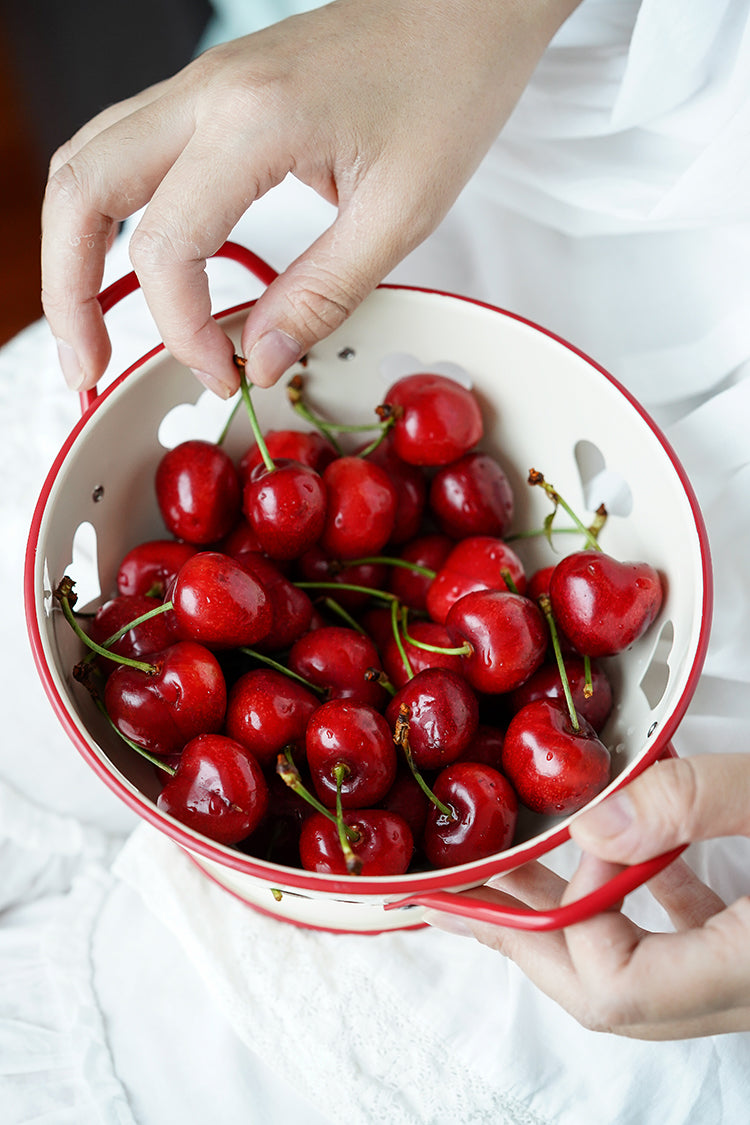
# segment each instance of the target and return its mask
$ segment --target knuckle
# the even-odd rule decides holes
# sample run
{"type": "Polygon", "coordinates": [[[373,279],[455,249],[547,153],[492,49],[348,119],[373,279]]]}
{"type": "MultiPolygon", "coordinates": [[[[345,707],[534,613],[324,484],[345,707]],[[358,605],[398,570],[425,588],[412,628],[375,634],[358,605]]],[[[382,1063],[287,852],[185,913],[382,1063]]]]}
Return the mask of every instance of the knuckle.
{"type": "Polygon", "coordinates": [[[45,193],[45,206],[61,210],[80,209],[86,197],[83,175],[73,160],[65,160],[50,174],[45,193]]]}
{"type": "Polygon", "coordinates": [[[290,295],[290,317],[296,323],[301,324],[310,338],[321,338],[333,331],[351,314],[363,298],[354,285],[344,288],[340,279],[329,275],[320,275],[314,279],[309,279],[290,295]]]}
{"type": "Polygon", "coordinates": [[[180,245],[165,227],[152,227],[141,224],[134,230],[129,243],[129,254],[131,262],[138,276],[154,274],[167,265],[173,266],[176,261],[184,261],[200,255],[187,253],[185,244],[180,245]]]}
{"type": "Polygon", "coordinates": [[[676,842],[685,842],[690,838],[697,806],[698,790],[698,779],[694,768],[689,759],[676,759],[659,765],[652,772],[647,813],[652,822],[657,824],[676,842]]]}

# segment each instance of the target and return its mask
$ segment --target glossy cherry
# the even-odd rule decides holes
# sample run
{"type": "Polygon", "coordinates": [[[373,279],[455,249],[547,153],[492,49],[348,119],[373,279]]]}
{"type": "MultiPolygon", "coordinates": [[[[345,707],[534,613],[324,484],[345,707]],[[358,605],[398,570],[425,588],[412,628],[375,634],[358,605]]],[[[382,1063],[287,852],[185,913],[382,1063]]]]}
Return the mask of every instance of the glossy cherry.
{"type": "Polygon", "coordinates": [[[114,725],[129,739],[157,756],[165,756],[181,752],[188,741],[200,734],[217,733],[221,730],[225,715],[227,694],[224,676],[216,657],[207,648],[192,641],[181,641],[160,652],[149,655],[148,660],[153,667],[152,673],[125,666],[118,666],[107,680],[104,697],[106,710],[114,725]]]}
{"type": "MultiPolygon", "coordinates": [[[[563,662],[576,713],[588,721],[597,732],[603,727],[612,710],[613,704],[613,693],[611,683],[604,669],[595,662],[591,662],[591,676],[590,693],[586,687],[586,670],[582,657],[566,656],[563,662]]],[[[556,663],[544,663],[523,685],[511,693],[509,702],[514,713],[535,699],[551,699],[566,705],[562,680],[556,663]]]]}
{"type": "Polygon", "coordinates": [[[158,807],[190,828],[221,844],[234,845],[253,832],[262,819],[268,805],[268,788],[260,766],[246,749],[231,739],[219,734],[201,734],[190,741],[183,750],[174,775],[165,784],[157,800],[158,807]]]}
{"type": "Polygon", "coordinates": [[[393,697],[386,710],[386,717],[394,730],[402,704],[408,708],[409,742],[415,765],[421,770],[440,768],[459,757],[472,740],[478,726],[479,710],[476,696],[465,679],[451,671],[440,668],[430,668],[421,672],[406,683],[393,697]]]}
{"type": "MultiPolygon", "coordinates": [[[[153,617],[130,630],[110,646],[110,651],[123,656],[138,659],[166,648],[178,639],[174,613],[168,610],[153,617]]],[[[137,595],[120,595],[104,603],[97,611],[88,628],[88,634],[97,644],[102,644],[126,625],[143,615],[159,608],[162,603],[156,598],[137,595]]],[[[102,657],[97,659],[98,667],[108,675],[116,666],[114,662],[102,657]]]]}
{"type": "Polygon", "coordinates": [[[503,770],[512,783],[521,802],[534,812],[553,816],[568,815],[582,808],[609,783],[611,763],[609,751],[586,720],[579,718],[579,730],[574,729],[568,710],[557,701],[537,700],[522,708],[511,720],[506,731],[502,759],[503,770]]]}
{"type": "Polygon", "coordinates": [[[478,401],[471,391],[456,381],[442,375],[431,373],[417,373],[402,378],[392,385],[385,397],[385,403],[393,408],[396,420],[391,431],[394,450],[402,460],[414,465],[435,466],[448,464],[470,450],[483,436],[483,421],[478,401]]]}
{"type": "Polygon", "coordinates": [[[126,554],[121,561],[116,580],[119,593],[123,595],[147,595],[164,599],[166,591],[173,581],[181,567],[198,549],[195,545],[171,539],[157,539],[139,543],[126,554]]]}
{"type": "Polygon", "coordinates": [[[432,480],[429,493],[429,507],[442,531],[455,539],[478,535],[488,535],[502,538],[510,529],[514,508],[514,496],[508,477],[497,460],[485,452],[473,451],[439,469],[432,480]]]}
{"type": "Polygon", "coordinates": [[[319,540],[322,550],[335,559],[347,560],[376,555],[390,539],[394,527],[397,505],[397,492],[384,469],[375,463],[355,456],[339,457],[328,465],[322,475],[327,497],[325,521],[319,540]]]}
{"type": "Polygon", "coordinates": [[[323,704],[313,713],[308,722],[305,737],[307,763],[315,791],[322,802],[332,808],[336,805],[337,786],[336,767],[344,766],[339,784],[342,808],[362,808],[374,806],[386,795],[396,777],[397,758],[391,730],[383,716],[369,705],[338,699],[323,704]]]}
{"type": "Polygon", "coordinates": [[[380,708],[386,698],[384,688],[375,680],[371,680],[367,674],[370,669],[381,671],[382,667],[378,651],[370,638],[347,626],[323,626],[299,638],[289,652],[287,662],[289,668],[308,682],[325,689],[330,697],[356,701],[380,708]]]}
{"type": "Polygon", "coordinates": [[[518,802],[512,786],[504,775],[486,764],[469,762],[457,762],[446,767],[435,780],[432,791],[454,813],[452,818],[447,817],[433,804],[429,810],[422,840],[425,855],[432,865],[440,868],[477,861],[507,849],[512,843],[517,821],[518,802]]]}
{"type": "Polygon", "coordinates": [[[255,647],[263,651],[273,651],[286,649],[309,630],[313,617],[313,604],[307,593],[292,583],[272,560],[259,552],[240,552],[236,557],[238,563],[260,583],[269,600],[271,612],[271,625],[266,635],[256,642],[255,647]]]}
{"type": "Polygon", "coordinates": [[[539,608],[527,597],[504,590],[477,590],[464,596],[452,606],[446,621],[446,629],[454,645],[468,642],[472,651],[462,658],[464,674],[476,691],[491,694],[509,692],[520,686],[543,662],[547,648],[548,636],[546,624],[539,608]]]}
{"type": "Polygon", "coordinates": [[[427,609],[433,620],[444,624],[452,605],[467,593],[481,589],[509,589],[502,572],[508,571],[518,593],[524,594],[526,587],[526,579],[523,565],[517,553],[502,540],[491,536],[471,536],[457,542],[439,570],[428,591],[426,601],[427,609]]]}
{"type": "Polygon", "coordinates": [[[271,668],[249,670],[241,676],[230,688],[226,711],[225,733],[249,749],[263,767],[273,767],[280,752],[287,746],[292,746],[296,760],[304,750],[304,738],[308,720],[321,703],[316,694],[288,675],[271,668]]]}
{"type": "Polygon", "coordinates": [[[213,443],[200,440],[189,440],[178,445],[163,455],[158,465],[155,476],[156,499],[165,525],[175,537],[196,545],[213,544],[229,532],[240,514],[240,484],[235,466],[223,448],[213,443]]]}
{"type": "MultiPolygon", "coordinates": [[[[359,873],[363,876],[391,876],[405,873],[411,861],[414,845],[412,834],[405,820],[393,812],[381,809],[351,810],[345,817],[345,823],[357,838],[350,840],[351,847],[361,865],[359,873]]],[[[341,847],[336,824],[317,811],[304,822],[300,835],[299,848],[301,865],[304,869],[321,873],[344,876],[349,874],[341,847]]]]}
{"type": "MultiPolygon", "coordinates": [[[[401,651],[391,628],[390,634],[383,644],[381,651],[382,664],[389,681],[397,689],[403,686],[414,676],[428,668],[441,668],[450,670],[459,676],[463,675],[462,656],[454,652],[434,652],[417,646],[405,638],[401,641],[408,663],[408,668],[405,664],[401,651]]],[[[445,627],[435,622],[422,620],[415,620],[409,623],[409,637],[416,641],[445,649],[452,647],[451,637],[445,627]]]]}
{"type": "Polygon", "coordinates": [[[585,550],[567,556],[557,564],[550,581],[550,601],[557,625],[579,653],[593,657],[613,655],[627,648],[642,635],[658,614],[663,598],[663,587],[658,571],[645,562],[621,562],[601,551],[585,550]]]}
{"type": "Polygon", "coordinates": [[[189,559],[180,570],[170,591],[170,595],[181,638],[197,641],[213,649],[224,649],[252,645],[267,636],[272,624],[272,612],[270,599],[261,583],[236,561],[217,552],[200,552],[189,559]]]}
{"type": "Polygon", "coordinates": [[[264,552],[274,559],[286,560],[295,558],[318,540],[325,525],[326,513],[326,490],[321,477],[315,470],[301,463],[282,459],[277,461],[271,470],[262,462],[249,473],[242,494],[242,510],[264,552]]]}
{"type": "Polygon", "coordinates": [[[383,469],[396,490],[397,500],[393,526],[388,542],[394,545],[400,545],[414,538],[419,532],[426,504],[428,491],[427,478],[419,467],[408,464],[401,459],[394,450],[392,435],[388,434],[366,458],[383,469]]]}
{"type": "MultiPolygon", "coordinates": [[[[327,464],[338,456],[336,449],[319,431],[303,431],[291,429],[267,430],[263,435],[268,454],[273,461],[284,460],[292,461],[308,466],[320,474],[327,464]]],[[[243,484],[252,470],[263,462],[263,455],[255,442],[246,450],[239,463],[239,473],[243,484]]]]}

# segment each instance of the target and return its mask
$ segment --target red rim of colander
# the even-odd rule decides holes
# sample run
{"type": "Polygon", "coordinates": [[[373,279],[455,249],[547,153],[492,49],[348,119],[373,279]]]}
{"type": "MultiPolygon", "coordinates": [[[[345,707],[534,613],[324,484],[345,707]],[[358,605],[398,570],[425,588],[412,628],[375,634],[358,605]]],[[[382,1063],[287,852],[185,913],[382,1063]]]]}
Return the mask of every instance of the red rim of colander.
{"type": "MultiPolygon", "coordinates": [[[[123,381],[166,348],[160,343],[134,362],[90,405],[64,442],[47,475],[33,515],[26,552],[24,578],[25,615],[33,656],[46,692],[61,724],[90,767],[134,812],[182,846],[222,866],[259,878],[273,887],[277,885],[358,899],[363,896],[415,895],[427,890],[454,890],[484,882],[492,876],[535,859],[565,842],[569,836],[568,822],[491,857],[461,866],[389,877],[353,877],[324,875],[270,863],[214,843],[159,811],[153,803],[124,783],[120,776],[95,753],[80,732],[56,686],[46,658],[38,621],[35,582],[37,552],[40,530],[50,492],[69,451],[90,418],[123,381]]],[[[687,708],[699,680],[708,645],[713,601],[713,584],[708,537],[703,517],[690,481],[673,448],[649,414],[623,385],[595,360],[563,338],[520,315],[479,300],[424,287],[383,284],[380,289],[420,293],[472,304],[520,323],[560,344],[605,377],[637,412],[664,449],[688,499],[700,546],[702,578],[702,614],[695,656],[682,693],[648,749],[605,790],[610,793],[630,781],[664,753],[687,708]]],[[[253,300],[230,307],[217,315],[219,320],[251,308],[253,300]]]]}

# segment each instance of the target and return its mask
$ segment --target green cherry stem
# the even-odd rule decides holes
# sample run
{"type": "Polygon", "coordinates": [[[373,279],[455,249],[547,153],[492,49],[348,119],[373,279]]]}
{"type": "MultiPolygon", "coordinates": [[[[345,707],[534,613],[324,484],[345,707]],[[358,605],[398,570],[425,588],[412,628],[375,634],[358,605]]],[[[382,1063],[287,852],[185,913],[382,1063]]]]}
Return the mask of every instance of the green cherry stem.
{"type": "MultiPolygon", "coordinates": [[[[283,782],[316,810],[338,826],[337,816],[319,800],[303,783],[299,772],[293,760],[291,747],[287,746],[277,755],[276,772],[283,782]]],[[[359,833],[355,830],[344,825],[345,832],[349,838],[355,842],[359,839],[359,833]]]]}
{"type": "Polygon", "coordinates": [[[348,561],[347,560],[346,567],[354,567],[362,565],[385,565],[403,568],[423,576],[432,580],[436,577],[436,572],[431,569],[409,561],[400,558],[387,556],[367,556],[348,561]]]}
{"type": "Polygon", "coordinates": [[[299,589],[316,589],[336,591],[348,591],[365,594],[375,598],[379,598],[388,602],[398,601],[395,594],[369,587],[353,584],[324,581],[306,580],[292,583],[299,589]]]}
{"type": "Polygon", "coordinates": [[[398,651],[409,680],[414,677],[414,671],[404,646],[401,630],[401,608],[397,600],[391,601],[391,626],[398,651]]]}
{"type": "Polygon", "coordinates": [[[348,766],[344,763],[337,763],[333,770],[336,783],[336,820],[340,844],[343,852],[346,867],[349,874],[360,875],[362,868],[362,861],[354,852],[351,846],[351,831],[355,832],[357,839],[360,834],[345,824],[341,795],[343,781],[350,771],[348,766]]]}
{"type": "Polygon", "coordinates": [[[276,466],[270,455],[258,421],[249,387],[245,373],[246,360],[242,357],[235,355],[234,361],[239,370],[241,395],[246,407],[252,431],[266,469],[270,472],[275,471],[276,466]]]}
{"type": "Polygon", "coordinates": [[[581,729],[564,664],[557,628],[551,608],[550,598],[546,595],[541,595],[537,601],[545,617],[549,628],[556,661],[573,728],[577,733],[581,729]]]}
{"type": "Polygon", "coordinates": [[[403,750],[407,763],[412,774],[418,784],[427,797],[443,816],[452,821],[456,819],[456,814],[451,808],[439,800],[421,775],[414,762],[409,740],[409,728],[410,710],[407,704],[401,703],[396,721],[393,739],[395,744],[403,750]]]}
{"type": "Polygon", "coordinates": [[[295,680],[310,690],[318,694],[324,694],[326,689],[309,681],[283,664],[264,654],[256,650],[244,646],[240,646],[238,651],[266,665],[288,677],[295,680]]]}
{"type": "Polygon", "coordinates": [[[438,654],[463,656],[462,655],[470,655],[473,650],[471,645],[467,642],[459,647],[450,647],[434,645],[429,643],[418,640],[409,634],[407,625],[408,615],[408,607],[404,606],[401,611],[401,618],[400,627],[402,636],[406,642],[416,648],[426,651],[438,654]]]}
{"type": "MultiPolygon", "coordinates": [[[[128,632],[149,620],[173,609],[172,601],[167,601],[148,611],[129,622],[105,639],[102,643],[103,648],[108,650],[128,632]]],[[[95,654],[93,650],[85,657],[83,662],[87,663],[94,659],[95,654]]],[[[110,653],[110,658],[123,662],[122,658],[110,653]]]]}
{"type": "Polygon", "coordinates": [[[75,604],[74,583],[68,576],[64,576],[53,595],[58,602],[66,619],[79,639],[94,653],[120,664],[137,669],[151,675],[155,674],[157,670],[155,665],[116,654],[91,639],[80,626],[73,611],[73,605],[75,604]]]}
{"type": "Polygon", "coordinates": [[[237,399],[232,408],[221,432],[216,441],[217,446],[222,446],[226,440],[229,430],[234,419],[243,402],[243,397],[241,394],[237,399]]]}
{"type": "Polygon", "coordinates": [[[103,703],[98,697],[94,697],[94,702],[111,727],[120,738],[124,742],[140,756],[155,766],[172,776],[176,774],[176,769],[169,765],[157,756],[152,754],[132,740],[121,731],[112,720],[103,703]]]}
{"type": "Polygon", "coordinates": [[[341,619],[346,625],[364,636],[367,635],[366,631],[356,619],[337,601],[329,596],[323,599],[323,606],[333,615],[341,619]]]}
{"type": "Polygon", "coordinates": [[[509,569],[505,568],[501,568],[501,576],[507,587],[510,592],[517,595],[520,593],[509,569]]]}
{"type": "Polygon", "coordinates": [[[545,480],[543,474],[534,469],[530,469],[528,477],[528,483],[533,486],[540,486],[551,500],[555,509],[560,505],[573,521],[577,529],[586,539],[588,546],[592,549],[602,551],[596,536],[590,528],[586,527],[577,515],[556,489],[545,480]]]}

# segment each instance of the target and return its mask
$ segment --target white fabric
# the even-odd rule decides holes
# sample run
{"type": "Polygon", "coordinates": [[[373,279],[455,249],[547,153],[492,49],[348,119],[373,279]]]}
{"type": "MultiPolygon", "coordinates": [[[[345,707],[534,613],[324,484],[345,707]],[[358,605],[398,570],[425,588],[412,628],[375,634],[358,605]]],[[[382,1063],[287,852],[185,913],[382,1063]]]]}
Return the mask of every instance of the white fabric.
{"type": "MultiPolygon", "coordinates": [[[[513,965],[475,943],[430,930],[367,938],[305,932],[257,915],[207,883],[167,839],[136,821],[75,755],[43,696],[25,641],[20,582],[25,537],[44,474],[76,415],[76,402],[64,389],[47,329],[36,324],[0,352],[2,523],[0,586],[5,591],[0,670],[6,688],[0,751],[0,1115],[3,1125],[110,1125],[349,1123],[582,1125],[745,1125],[750,1087],[750,1034],[648,1045],[587,1032],[525,981],[513,965]]],[[[534,318],[587,351],[630,386],[665,426],[699,493],[712,541],[718,603],[706,672],[676,742],[681,754],[745,750],[750,744],[749,485],[750,362],[747,89],[749,4],[730,0],[586,1],[557,37],[500,141],[438,233],[396,270],[395,280],[466,292],[534,318]]],[[[280,269],[333,217],[329,207],[290,180],[250,211],[235,234],[280,269]]],[[[750,890],[750,840],[726,840],[691,849],[691,863],[727,899],[750,890]]],[[[135,296],[110,317],[116,345],[111,371],[118,372],[155,342],[152,325],[135,296]]],[[[225,307],[248,295],[244,274],[228,266],[215,274],[214,304],[225,307]]],[[[641,923],[664,928],[666,920],[643,891],[629,903],[641,923]]],[[[126,246],[120,240],[107,267],[109,279],[127,270],[126,246]]],[[[574,854],[565,848],[553,862],[565,870],[574,854]]]]}

